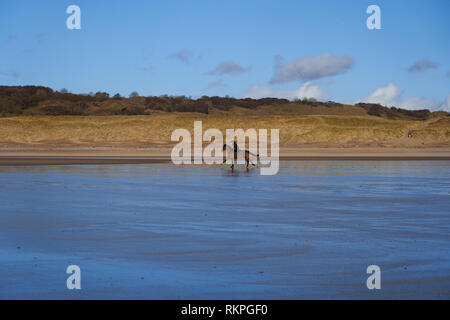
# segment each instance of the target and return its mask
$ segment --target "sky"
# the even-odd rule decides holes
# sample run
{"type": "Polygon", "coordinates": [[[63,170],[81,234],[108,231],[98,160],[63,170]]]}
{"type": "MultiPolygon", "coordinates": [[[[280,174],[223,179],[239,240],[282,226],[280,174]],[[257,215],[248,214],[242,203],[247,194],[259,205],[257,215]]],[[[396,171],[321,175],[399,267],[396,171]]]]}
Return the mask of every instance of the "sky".
{"type": "Polygon", "coordinates": [[[70,0],[14,1],[0,0],[0,85],[44,85],[56,90],[65,88],[74,93],[85,93],[101,91],[127,96],[135,90],[141,95],[183,95],[192,97],[229,95],[237,98],[248,97],[312,98],[324,101],[330,100],[343,103],[371,102],[411,109],[450,110],[450,0],[369,1],[359,0],[338,1],[312,0],[306,1],[232,0],[226,1],[204,0],[179,1],[169,0],[121,0],[70,0]],[[377,5],[380,9],[381,28],[370,30],[365,23],[371,15],[365,12],[369,5],[377,5]],[[80,29],[68,29],[66,21],[71,15],[65,11],[71,5],[77,5],[81,10],[80,29]]]}

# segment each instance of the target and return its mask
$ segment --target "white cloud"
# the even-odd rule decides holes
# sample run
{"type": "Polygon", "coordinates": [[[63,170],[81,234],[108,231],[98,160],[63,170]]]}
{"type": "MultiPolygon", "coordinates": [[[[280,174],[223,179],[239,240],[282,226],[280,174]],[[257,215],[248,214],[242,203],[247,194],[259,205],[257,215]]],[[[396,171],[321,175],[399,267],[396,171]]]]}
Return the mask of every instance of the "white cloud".
{"type": "Polygon", "coordinates": [[[378,88],[368,96],[355,102],[376,103],[389,107],[393,106],[406,109],[412,110],[425,109],[429,109],[430,111],[443,110],[450,111],[450,95],[448,95],[444,102],[440,103],[434,99],[427,98],[421,97],[409,97],[401,100],[401,96],[403,92],[395,83],[390,83],[385,86],[378,88]]]}
{"type": "Polygon", "coordinates": [[[438,105],[434,99],[429,99],[421,97],[411,97],[400,101],[398,105],[398,107],[406,109],[414,110],[427,109],[432,110],[437,109],[438,105]]]}
{"type": "Polygon", "coordinates": [[[372,93],[368,96],[358,101],[359,102],[373,103],[377,103],[386,106],[393,106],[397,105],[400,97],[402,93],[402,91],[397,85],[393,83],[389,83],[389,84],[383,87],[378,88],[372,93]]]}
{"type": "Polygon", "coordinates": [[[330,99],[330,95],[323,90],[316,84],[314,84],[310,82],[306,82],[299,88],[293,92],[293,98],[313,98],[317,100],[322,100],[320,101],[328,100],[330,99]]]}
{"type": "Polygon", "coordinates": [[[441,106],[441,110],[443,110],[449,112],[450,112],[450,93],[446,98],[441,106]]]}
{"type": "Polygon", "coordinates": [[[303,57],[288,63],[284,63],[281,57],[276,57],[275,72],[270,82],[271,83],[284,83],[293,81],[312,80],[329,76],[331,76],[347,72],[353,65],[354,61],[352,57],[344,55],[334,56],[327,54],[323,54],[319,56],[309,57],[303,57]]]}
{"type": "Polygon", "coordinates": [[[323,90],[316,84],[309,82],[307,82],[298,88],[293,90],[282,90],[269,85],[261,86],[254,85],[247,89],[247,91],[243,94],[243,98],[248,97],[256,99],[268,97],[280,98],[291,99],[296,99],[313,98],[320,101],[325,101],[330,99],[330,95],[323,90]]]}

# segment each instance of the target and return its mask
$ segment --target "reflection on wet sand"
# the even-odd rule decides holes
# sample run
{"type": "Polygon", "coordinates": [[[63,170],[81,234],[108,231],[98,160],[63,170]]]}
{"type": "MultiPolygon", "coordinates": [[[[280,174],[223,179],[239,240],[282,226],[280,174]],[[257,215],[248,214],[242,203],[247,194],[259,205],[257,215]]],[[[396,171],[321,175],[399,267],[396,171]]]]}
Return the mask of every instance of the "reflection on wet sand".
{"type": "Polygon", "coordinates": [[[281,161],[279,175],[262,177],[257,168],[246,171],[243,166],[232,172],[228,166],[187,165],[179,166],[165,163],[137,164],[24,166],[1,166],[0,172],[0,297],[7,298],[238,298],[450,298],[450,256],[447,251],[450,244],[450,215],[448,209],[450,161],[323,161],[281,161]],[[68,291],[65,286],[65,268],[70,264],[80,265],[83,276],[83,289],[78,292],[68,291]],[[367,265],[378,264],[382,271],[382,291],[368,291],[365,284],[367,265]]]}

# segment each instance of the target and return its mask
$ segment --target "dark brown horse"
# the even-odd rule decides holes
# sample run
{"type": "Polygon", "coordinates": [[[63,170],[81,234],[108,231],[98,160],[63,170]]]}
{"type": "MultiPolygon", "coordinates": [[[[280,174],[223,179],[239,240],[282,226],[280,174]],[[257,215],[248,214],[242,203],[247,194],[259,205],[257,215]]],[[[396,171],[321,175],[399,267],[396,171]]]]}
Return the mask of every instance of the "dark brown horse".
{"type": "MultiPolygon", "coordinates": [[[[254,167],[255,165],[250,160],[250,155],[256,156],[248,150],[246,148],[244,151],[240,151],[235,148],[231,147],[224,143],[223,147],[223,151],[226,151],[223,157],[224,159],[223,163],[225,163],[227,159],[227,157],[228,151],[234,155],[233,158],[233,162],[231,166],[232,171],[234,168],[234,161],[238,159],[238,153],[243,152],[244,152],[244,157],[246,165],[247,170],[249,166],[251,163],[254,167]]],[[[259,159],[259,154],[256,155],[257,159],[258,161],[259,159]]]]}

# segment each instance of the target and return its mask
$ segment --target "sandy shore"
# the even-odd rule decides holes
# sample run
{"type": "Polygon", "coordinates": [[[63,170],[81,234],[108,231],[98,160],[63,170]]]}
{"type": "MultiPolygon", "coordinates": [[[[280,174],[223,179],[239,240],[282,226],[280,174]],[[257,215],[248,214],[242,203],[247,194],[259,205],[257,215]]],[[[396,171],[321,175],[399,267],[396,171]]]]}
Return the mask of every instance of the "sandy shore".
{"type": "MultiPolygon", "coordinates": [[[[0,165],[50,165],[73,164],[126,164],[161,163],[170,161],[171,148],[120,148],[94,147],[91,148],[0,148],[0,165]]],[[[282,148],[280,151],[280,159],[283,160],[450,160],[450,148],[443,148],[282,148]]]]}
{"type": "Polygon", "coordinates": [[[447,161],[381,161],[375,164],[367,161],[290,161],[283,164],[279,175],[261,176],[258,170],[232,172],[223,166],[124,165],[118,166],[34,166],[0,167],[0,299],[450,299],[450,217],[448,199],[450,168],[447,161]],[[374,264],[381,268],[381,290],[369,290],[366,285],[368,266],[374,264]],[[81,290],[68,290],[66,267],[77,264],[81,270],[81,290]]]}

